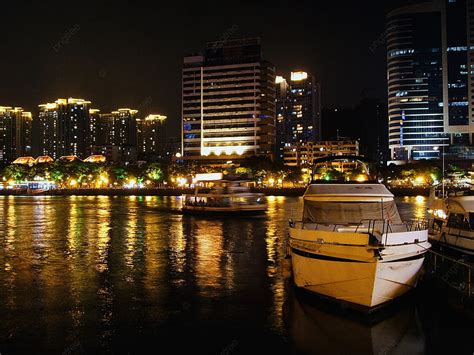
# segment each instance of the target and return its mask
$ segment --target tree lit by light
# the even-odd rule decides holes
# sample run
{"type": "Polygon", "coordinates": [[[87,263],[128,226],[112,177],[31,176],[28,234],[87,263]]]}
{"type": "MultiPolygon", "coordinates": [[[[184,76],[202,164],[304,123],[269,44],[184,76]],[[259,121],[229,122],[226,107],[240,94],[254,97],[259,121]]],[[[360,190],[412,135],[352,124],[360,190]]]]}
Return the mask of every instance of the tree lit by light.
{"type": "Polygon", "coordinates": [[[357,176],[356,179],[357,182],[366,182],[368,179],[366,175],[362,174],[361,174],[357,176]]]}
{"type": "Polygon", "coordinates": [[[124,185],[125,188],[135,188],[139,185],[137,185],[137,180],[134,178],[129,178],[128,182],[125,184],[124,185]]]}
{"type": "Polygon", "coordinates": [[[415,179],[415,184],[420,185],[421,185],[425,184],[426,181],[424,177],[422,176],[417,176],[415,179]]]}

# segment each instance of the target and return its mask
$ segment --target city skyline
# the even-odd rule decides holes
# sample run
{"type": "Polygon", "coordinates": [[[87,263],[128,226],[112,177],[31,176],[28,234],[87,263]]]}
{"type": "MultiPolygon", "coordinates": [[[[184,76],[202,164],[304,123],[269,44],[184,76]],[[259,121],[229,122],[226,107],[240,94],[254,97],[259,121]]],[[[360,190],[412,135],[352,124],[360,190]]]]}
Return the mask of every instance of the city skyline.
{"type": "Polygon", "coordinates": [[[146,8],[135,9],[119,2],[110,7],[105,4],[93,4],[85,11],[65,15],[61,7],[48,7],[49,11],[38,17],[39,5],[27,6],[16,4],[5,5],[8,16],[0,25],[5,30],[5,44],[15,55],[15,60],[5,57],[0,59],[0,74],[9,85],[0,89],[1,104],[21,106],[30,111],[35,111],[36,104],[57,97],[86,97],[108,112],[118,107],[134,107],[145,114],[159,112],[169,116],[167,123],[173,136],[179,136],[180,96],[180,68],[182,57],[199,50],[206,42],[258,35],[265,45],[264,58],[276,65],[276,75],[287,76],[291,70],[301,70],[313,73],[321,81],[324,107],[339,106],[354,106],[364,94],[386,97],[383,41],[384,17],[388,11],[410,1],[395,1],[390,4],[370,3],[362,5],[345,2],[342,9],[334,4],[315,4],[305,2],[293,8],[293,13],[280,20],[286,14],[284,2],[269,6],[265,3],[223,8],[212,2],[206,3],[200,8],[194,5],[185,7],[181,14],[163,7],[166,16],[160,16],[160,26],[154,27],[151,19],[157,18],[156,13],[146,8]],[[184,24],[192,22],[203,17],[199,31],[187,31],[184,24]],[[19,28],[9,26],[18,19],[22,19],[19,28]],[[206,24],[207,15],[219,19],[206,24]],[[31,55],[36,59],[29,65],[31,55]],[[168,31],[160,31],[165,27],[170,27],[168,31]],[[51,15],[56,21],[48,21],[51,15]]]}
{"type": "Polygon", "coordinates": [[[325,1],[301,0],[141,2],[126,0],[101,0],[74,2],[16,0],[2,3],[0,77],[0,354],[143,354],[153,349],[174,354],[389,354],[474,354],[472,315],[474,308],[474,0],[413,0],[325,1]]]}

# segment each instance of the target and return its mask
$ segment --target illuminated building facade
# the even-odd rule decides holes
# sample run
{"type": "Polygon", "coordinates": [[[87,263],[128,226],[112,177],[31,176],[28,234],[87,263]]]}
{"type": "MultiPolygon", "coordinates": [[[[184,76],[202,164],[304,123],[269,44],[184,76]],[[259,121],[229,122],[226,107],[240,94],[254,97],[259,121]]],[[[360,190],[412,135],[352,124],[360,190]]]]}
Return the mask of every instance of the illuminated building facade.
{"type": "Polygon", "coordinates": [[[4,164],[13,162],[16,158],[21,156],[31,154],[32,148],[32,116],[30,112],[26,112],[20,107],[12,107],[0,106],[0,162],[4,164]]]}
{"type": "Polygon", "coordinates": [[[286,119],[287,115],[287,99],[288,85],[287,80],[280,76],[276,76],[275,82],[276,88],[276,134],[275,157],[277,161],[283,161],[284,155],[284,149],[286,141],[287,121],[286,119]]]}
{"type": "Polygon", "coordinates": [[[86,101],[81,99],[67,98],[69,99],[58,99],[54,103],[50,103],[39,105],[39,114],[38,119],[39,123],[40,147],[40,154],[46,156],[51,156],[54,160],[62,156],[73,155],[80,157],[87,157],[89,148],[91,136],[90,131],[90,124],[89,109],[90,101],[86,101]]]}
{"type": "Polygon", "coordinates": [[[288,166],[306,166],[310,167],[313,166],[314,160],[330,156],[359,156],[359,143],[357,140],[337,139],[338,140],[321,141],[314,143],[311,142],[296,144],[287,143],[284,149],[284,164],[288,166]]]}
{"type": "Polygon", "coordinates": [[[163,141],[164,137],[163,132],[163,123],[167,117],[165,116],[155,114],[151,114],[142,119],[137,119],[137,133],[138,155],[141,159],[150,160],[161,158],[163,157],[163,141]]]}
{"type": "Polygon", "coordinates": [[[285,79],[281,77],[277,77],[276,83],[277,91],[276,112],[277,138],[277,151],[279,159],[283,158],[284,147],[288,145],[305,145],[309,143],[313,143],[321,139],[321,118],[320,95],[320,87],[313,76],[301,71],[291,72],[289,85],[285,79]]]}
{"type": "Polygon", "coordinates": [[[94,112],[90,116],[94,123],[94,127],[90,130],[93,132],[93,145],[91,143],[90,154],[105,156],[109,161],[135,161],[137,158],[137,117],[138,111],[127,108],[121,108],[110,113],[102,113],[94,112]]]}
{"type": "Polygon", "coordinates": [[[112,144],[116,146],[136,146],[137,142],[137,135],[136,118],[138,111],[132,109],[126,108],[122,108],[112,112],[113,123],[112,124],[112,132],[111,134],[112,144]]]}
{"type": "Polygon", "coordinates": [[[184,159],[211,161],[226,161],[240,159],[250,156],[265,156],[273,159],[275,140],[275,77],[273,65],[262,58],[259,39],[241,39],[208,43],[203,54],[185,57],[182,74],[182,151],[184,159]]]}
{"type": "Polygon", "coordinates": [[[94,131],[95,135],[95,142],[94,146],[101,146],[112,145],[113,141],[114,113],[105,113],[103,114],[99,114],[96,119],[94,131]]]}
{"type": "Polygon", "coordinates": [[[392,160],[439,159],[442,148],[451,145],[467,145],[472,144],[474,129],[473,93],[474,67],[474,8],[471,1],[463,0],[439,0],[406,6],[393,11],[387,15],[387,62],[389,125],[389,144],[392,160]]]}
{"type": "Polygon", "coordinates": [[[97,130],[99,125],[100,119],[100,110],[96,109],[89,109],[89,122],[90,142],[90,148],[98,144],[98,134],[97,130]]]}

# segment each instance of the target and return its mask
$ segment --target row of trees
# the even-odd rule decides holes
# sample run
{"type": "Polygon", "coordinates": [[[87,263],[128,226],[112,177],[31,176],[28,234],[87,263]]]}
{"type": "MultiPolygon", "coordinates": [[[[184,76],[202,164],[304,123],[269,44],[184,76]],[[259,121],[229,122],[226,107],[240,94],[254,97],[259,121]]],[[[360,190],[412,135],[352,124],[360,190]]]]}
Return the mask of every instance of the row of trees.
{"type": "Polygon", "coordinates": [[[36,180],[47,180],[55,182],[59,187],[104,187],[113,184],[123,184],[132,181],[137,184],[147,181],[150,183],[156,183],[162,181],[163,177],[163,171],[161,166],[155,163],[140,167],[138,166],[124,166],[109,164],[86,163],[81,161],[64,162],[58,161],[51,163],[43,163],[30,166],[13,164],[6,167],[2,172],[3,180],[8,181],[20,182],[36,180]]]}
{"type": "MultiPolygon", "coordinates": [[[[132,185],[156,186],[160,184],[178,185],[191,182],[192,177],[199,173],[223,172],[224,174],[245,175],[259,184],[269,186],[296,186],[306,182],[311,178],[309,169],[280,165],[262,157],[253,157],[245,160],[238,166],[230,164],[224,167],[213,167],[201,165],[194,161],[187,161],[176,163],[152,163],[144,165],[124,165],[109,163],[87,163],[80,161],[64,162],[58,161],[30,166],[22,165],[10,165],[2,170],[3,182],[19,182],[37,180],[47,180],[52,181],[61,187],[98,187],[132,185]]],[[[434,162],[418,162],[420,163],[400,166],[393,165],[379,169],[378,179],[387,182],[393,181],[409,184],[416,182],[430,184],[441,180],[441,170],[434,162]]],[[[358,180],[358,177],[363,176],[364,171],[357,169],[351,172],[342,173],[331,167],[324,167],[317,172],[317,178],[331,180],[345,179],[358,180]]],[[[446,175],[453,171],[459,176],[468,175],[467,171],[461,170],[449,165],[446,175]]]]}
{"type": "Polygon", "coordinates": [[[224,174],[245,174],[253,179],[258,183],[266,184],[270,181],[284,181],[296,184],[302,181],[303,177],[300,168],[292,168],[276,165],[267,159],[255,157],[247,160],[238,167],[231,165],[224,168],[204,166],[192,161],[176,163],[152,163],[144,165],[125,165],[109,163],[87,163],[80,161],[64,162],[60,161],[38,164],[32,166],[12,164],[2,169],[3,182],[20,182],[36,180],[47,180],[55,182],[59,187],[104,187],[112,185],[120,186],[127,185],[142,185],[154,186],[161,184],[177,185],[185,179],[189,183],[192,177],[199,173],[224,172],[224,174]]]}
{"type": "MultiPolygon", "coordinates": [[[[420,161],[415,164],[395,165],[391,165],[382,169],[380,175],[384,181],[394,184],[410,186],[413,185],[431,185],[441,182],[443,177],[443,173],[438,161],[420,161]]],[[[460,168],[453,164],[447,164],[444,174],[444,178],[449,180],[449,182],[456,182],[455,180],[470,178],[470,175],[468,170],[460,168]]]]}

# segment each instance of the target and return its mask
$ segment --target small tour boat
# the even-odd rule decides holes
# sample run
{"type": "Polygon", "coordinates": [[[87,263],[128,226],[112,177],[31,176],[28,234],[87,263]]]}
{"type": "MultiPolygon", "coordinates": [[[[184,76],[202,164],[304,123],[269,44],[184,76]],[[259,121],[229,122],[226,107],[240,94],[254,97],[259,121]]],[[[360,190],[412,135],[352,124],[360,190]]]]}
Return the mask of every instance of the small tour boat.
{"type": "Polygon", "coordinates": [[[429,240],[435,244],[451,249],[461,254],[474,255],[474,197],[470,191],[447,191],[445,196],[436,196],[437,189],[432,189],[430,193],[429,204],[429,211],[430,215],[429,224],[429,240]]]}
{"type": "Polygon", "coordinates": [[[218,180],[212,181],[214,185],[209,192],[202,192],[200,188],[196,186],[194,194],[187,194],[183,196],[183,200],[182,213],[189,214],[213,215],[215,214],[233,216],[255,215],[264,214],[267,208],[263,194],[259,193],[252,193],[247,185],[247,181],[239,180],[218,180]]]}
{"type": "Polygon", "coordinates": [[[290,220],[288,250],[291,260],[294,281],[297,287],[335,299],[371,309],[397,298],[415,287],[423,264],[425,254],[431,246],[428,239],[427,221],[402,222],[392,193],[382,184],[375,182],[332,182],[314,181],[307,189],[304,195],[304,208],[302,221],[296,222],[290,220]]]}

